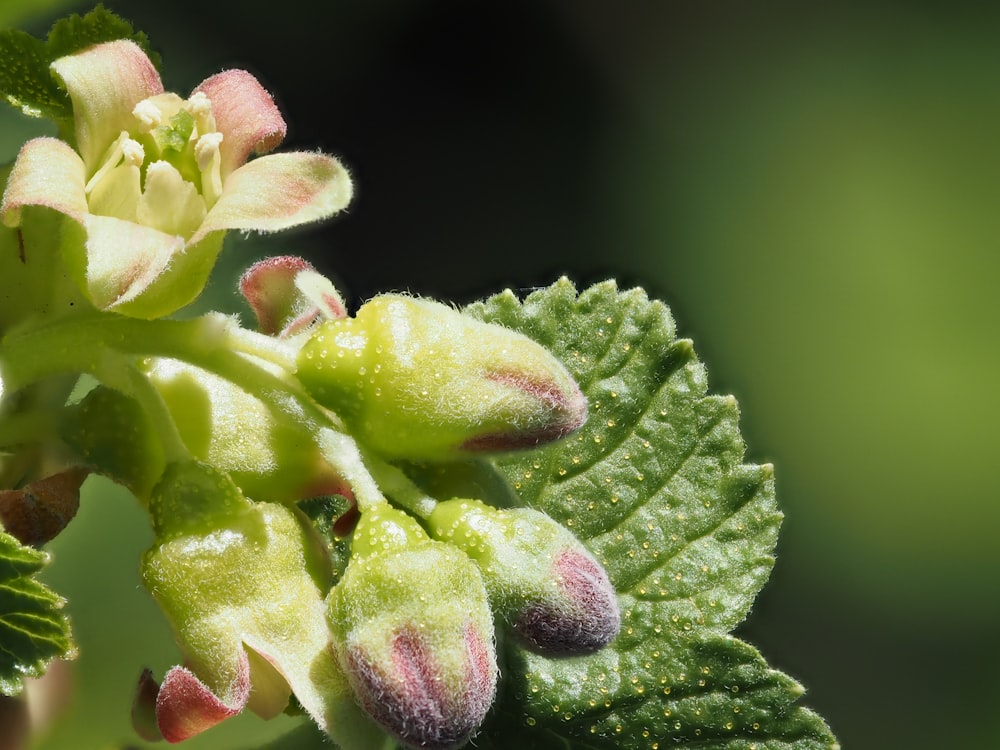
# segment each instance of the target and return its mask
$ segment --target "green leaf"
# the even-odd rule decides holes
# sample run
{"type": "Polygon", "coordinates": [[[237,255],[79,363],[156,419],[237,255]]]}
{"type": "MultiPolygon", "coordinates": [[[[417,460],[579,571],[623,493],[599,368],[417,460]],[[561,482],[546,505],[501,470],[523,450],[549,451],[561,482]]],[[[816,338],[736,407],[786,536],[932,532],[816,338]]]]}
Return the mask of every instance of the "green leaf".
{"type": "Polygon", "coordinates": [[[0,530],[0,695],[16,695],[23,689],[23,678],[40,676],[52,659],[70,656],[73,648],[67,619],[62,613],[63,599],[31,577],[44,566],[48,558],[46,554],[22,545],[13,537],[0,530]]]}
{"type": "Polygon", "coordinates": [[[50,59],[42,41],[21,30],[7,29],[0,32],[0,91],[8,103],[20,109],[25,114],[36,117],[46,116],[57,120],[67,118],[70,114],[69,96],[59,88],[49,71],[50,59]]]}
{"type": "Polygon", "coordinates": [[[500,711],[476,745],[485,750],[516,746],[531,750],[570,746],[575,750],[637,748],[648,750],[683,747],[753,750],[822,750],[837,746],[825,723],[812,712],[793,704],[804,690],[788,676],[771,669],[751,646],[729,636],[711,636],[684,642],[662,635],[646,639],[639,649],[608,648],[592,657],[564,662],[550,660],[522,652],[511,656],[500,711]]]}
{"type": "Polygon", "coordinates": [[[84,16],[74,14],[58,21],[53,25],[45,42],[17,29],[0,29],[0,93],[8,102],[29,116],[44,117],[63,123],[72,118],[71,103],[68,96],[51,74],[49,67],[54,60],[95,44],[125,38],[133,39],[149,56],[155,66],[159,69],[159,57],[150,48],[148,39],[144,33],[134,31],[131,24],[99,5],[84,16]]]}
{"type": "Polygon", "coordinates": [[[589,418],[582,429],[569,438],[534,451],[501,457],[495,461],[526,505],[540,509],[570,528],[602,561],[619,594],[623,617],[621,634],[612,645],[591,657],[553,660],[528,653],[515,644],[506,644],[505,682],[496,717],[476,743],[481,747],[576,748],[792,748],[799,750],[836,747],[835,739],[819,716],[793,705],[804,690],[788,677],[769,669],[753,648],[726,635],[747,613],[770,572],[781,515],[775,503],[772,467],[746,464],[735,398],[708,395],[706,373],[688,340],[678,339],[670,311],[638,289],[622,292],[610,281],[578,293],[565,279],[520,301],[510,290],[466,309],[470,314],[524,333],[547,347],[566,364],[589,399],[589,418]]]}

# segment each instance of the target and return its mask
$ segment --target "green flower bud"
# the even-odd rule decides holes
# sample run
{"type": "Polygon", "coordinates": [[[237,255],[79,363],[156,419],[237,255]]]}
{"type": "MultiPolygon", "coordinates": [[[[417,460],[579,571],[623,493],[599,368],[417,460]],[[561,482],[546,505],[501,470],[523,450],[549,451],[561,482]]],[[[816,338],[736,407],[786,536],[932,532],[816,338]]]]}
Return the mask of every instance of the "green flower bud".
{"type": "Polygon", "coordinates": [[[259,399],[227,380],[196,367],[173,360],[155,360],[150,370],[150,378],[163,397],[185,445],[194,456],[229,474],[247,495],[257,500],[285,502],[326,494],[341,483],[337,474],[323,457],[313,433],[305,422],[277,414],[259,399]]]}
{"type": "Polygon", "coordinates": [[[470,453],[527,448],[558,438],[581,426],[586,416],[586,400],[568,372],[545,348],[525,336],[496,325],[484,323],[440,303],[396,295],[379,296],[361,307],[355,317],[323,323],[299,352],[298,376],[317,401],[340,414],[355,437],[385,457],[424,460],[455,458],[470,453]]]}
{"type": "Polygon", "coordinates": [[[330,632],[326,620],[324,594],[327,584],[317,558],[319,547],[293,512],[281,504],[249,502],[226,475],[207,465],[191,461],[169,465],[149,502],[157,541],[142,559],[142,581],[165,613],[186,656],[188,668],[176,667],[169,671],[156,699],[156,719],[164,738],[178,742],[247,707],[267,718],[285,709],[291,692],[318,724],[328,732],[345,705],[353,707],[353,695],[332,654],[330,632]]]}
{"type": "Polygon", "coordinates": [[[98,385],[79,402],[67,408],[67,413],[60,426],[61,436],[93,470],[128,488],[136,497],[146,499],[165,467],[164,451],[151,420],[138,401],[116,390],[98,385]]]}
{"type": "Polygon", "coordinates": [[[604,647],[617,635],[620,625],[620,614],[614,589],[602,567],[572,533],[543,513],[529,508],[497,509],[476,500],[456,499],[438,504],[428,521],[432,536],[460,547],[479,564],[492,603],[526,644],[534,650],[549,656],[565,656],[589,653],[604,647]]]}
{"type": "Polygon", "coordinates": [[[493,622],[481,576],[475,565],[459,549],[430,540],[413,518],[387,507],[364,512],[354,533],[353,556],[344,575],[328,596],[328,612],[341,664],[363,709],[383,728],[409,747],[443,750],[460,746],[478,729],[494,699],[498,674],[493,637],[493,622]]]}

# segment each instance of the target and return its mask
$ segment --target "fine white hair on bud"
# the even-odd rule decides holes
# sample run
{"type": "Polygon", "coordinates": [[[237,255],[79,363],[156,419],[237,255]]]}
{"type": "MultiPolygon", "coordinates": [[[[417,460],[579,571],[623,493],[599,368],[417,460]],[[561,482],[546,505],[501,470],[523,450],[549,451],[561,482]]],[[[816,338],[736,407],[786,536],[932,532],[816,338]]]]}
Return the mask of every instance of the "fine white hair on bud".
{"type": "Polygon", "coordinates": [[[495,324],[484,323],[442,303],[398,295],[380,295],[361,307],[354,318],[345,318],[320,325],[302,348],[298,361],[298,376],[317,401],[337,412],[358,439],[371,449],[391,459],[445,460],[478,454],[530,448],[562,437],[581,426],[587,415],[587,401],[567,369],[545,348],[526,336],[495,324]]]}
{"type": "Polygon", "coordinates": [[[364,511],[355,531],[351,560],[343,577],[328,595],[328,614],[339,660],[363,709],[385,730],[408,747],[430,750],[450,750],[464,745],[479,728],[493,702],[499,673],[494,644],[493,617],[480,573],[474,563],[454,546],[431,540],[413,519],[387,506],[364,511]]]}
{"type": "Polygon", "coordinates": [[[603,568],[569,530],[540,511],[526,508],[497,509],[476,500],[456,499],[440,503],[430,515],[429,526],[432,537],[457,545],[479,564],[492,604],[528,648],[548,656],[569,656],[591,653],[609,644],[619,632],[621,618],[615,590],[603,568]]]}

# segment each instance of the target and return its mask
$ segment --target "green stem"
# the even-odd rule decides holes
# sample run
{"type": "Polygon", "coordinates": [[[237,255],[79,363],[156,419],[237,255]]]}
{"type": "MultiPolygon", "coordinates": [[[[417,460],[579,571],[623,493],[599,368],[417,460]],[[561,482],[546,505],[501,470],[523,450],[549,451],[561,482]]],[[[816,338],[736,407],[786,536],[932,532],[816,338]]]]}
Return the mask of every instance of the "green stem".
{"type": "Polygon", "coordinates": [[[367,453],[364,456],[364,462],[382,491],[396,503],[411,513],[426,520],[437,505],[438,501],[421,490],[403,471],[380,458],[367,453]]]}
{"type": "Polygon", "coordinates": [[[378,484],[366,465],[357,444],[351,436],[334,430],[322,429],[319,435],[319,444],[324,457],[334,469],[351,487],[358,505],[358,509],[361,513],[385,504],[386,500],[378,484]]]}
{"type": "Polygon", "coordinates": [[[363,513],[386,503],[386,495],[412,514],[424,519],[428,518],[438,502],[422,491],[398,468],[365,450],[349,435],[331,430],[322,430],[320,434],[320,444],[324,457],[353,490],[359,511],[363,513]]]}
{"type": "Polygon", "coordinates": [[[51,323],[5,338],[0,347],[0,369],[3,373],[5,387],[14,390],[52,375],[67,372],[86,372],[98,376],[104,367],[100,361],[109,350],[138,357],[164,357],[186,362],[227,379],[255,396],[275,411],[320,426],[337,426],[334,417],[317,406],[296,379],[275,374],[273,365],[288,373],[294,369],[294,355],[290,347],[266,342],[266,338],[241,329],[223,315],[210,315],[189,320],[139,320],[106,313],[94,313],[51,323]]]}

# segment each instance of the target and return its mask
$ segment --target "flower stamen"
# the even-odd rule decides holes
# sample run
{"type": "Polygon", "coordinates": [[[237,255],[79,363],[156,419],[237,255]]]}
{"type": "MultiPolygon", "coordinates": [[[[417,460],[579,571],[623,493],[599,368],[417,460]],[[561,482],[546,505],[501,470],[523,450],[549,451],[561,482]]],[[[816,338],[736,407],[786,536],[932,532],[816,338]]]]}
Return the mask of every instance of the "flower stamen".
{"type": "Polygon", "coordinates": [[[221,196],[223,187],[221,172],[221,160],[220,145],[223,140],[223,134],[218,132],[211,132],[200,136],[194,147],[195,160],[201,173],[201,183],[202,195],[205,201],[206,208],[210,209],[221,196]]]}

